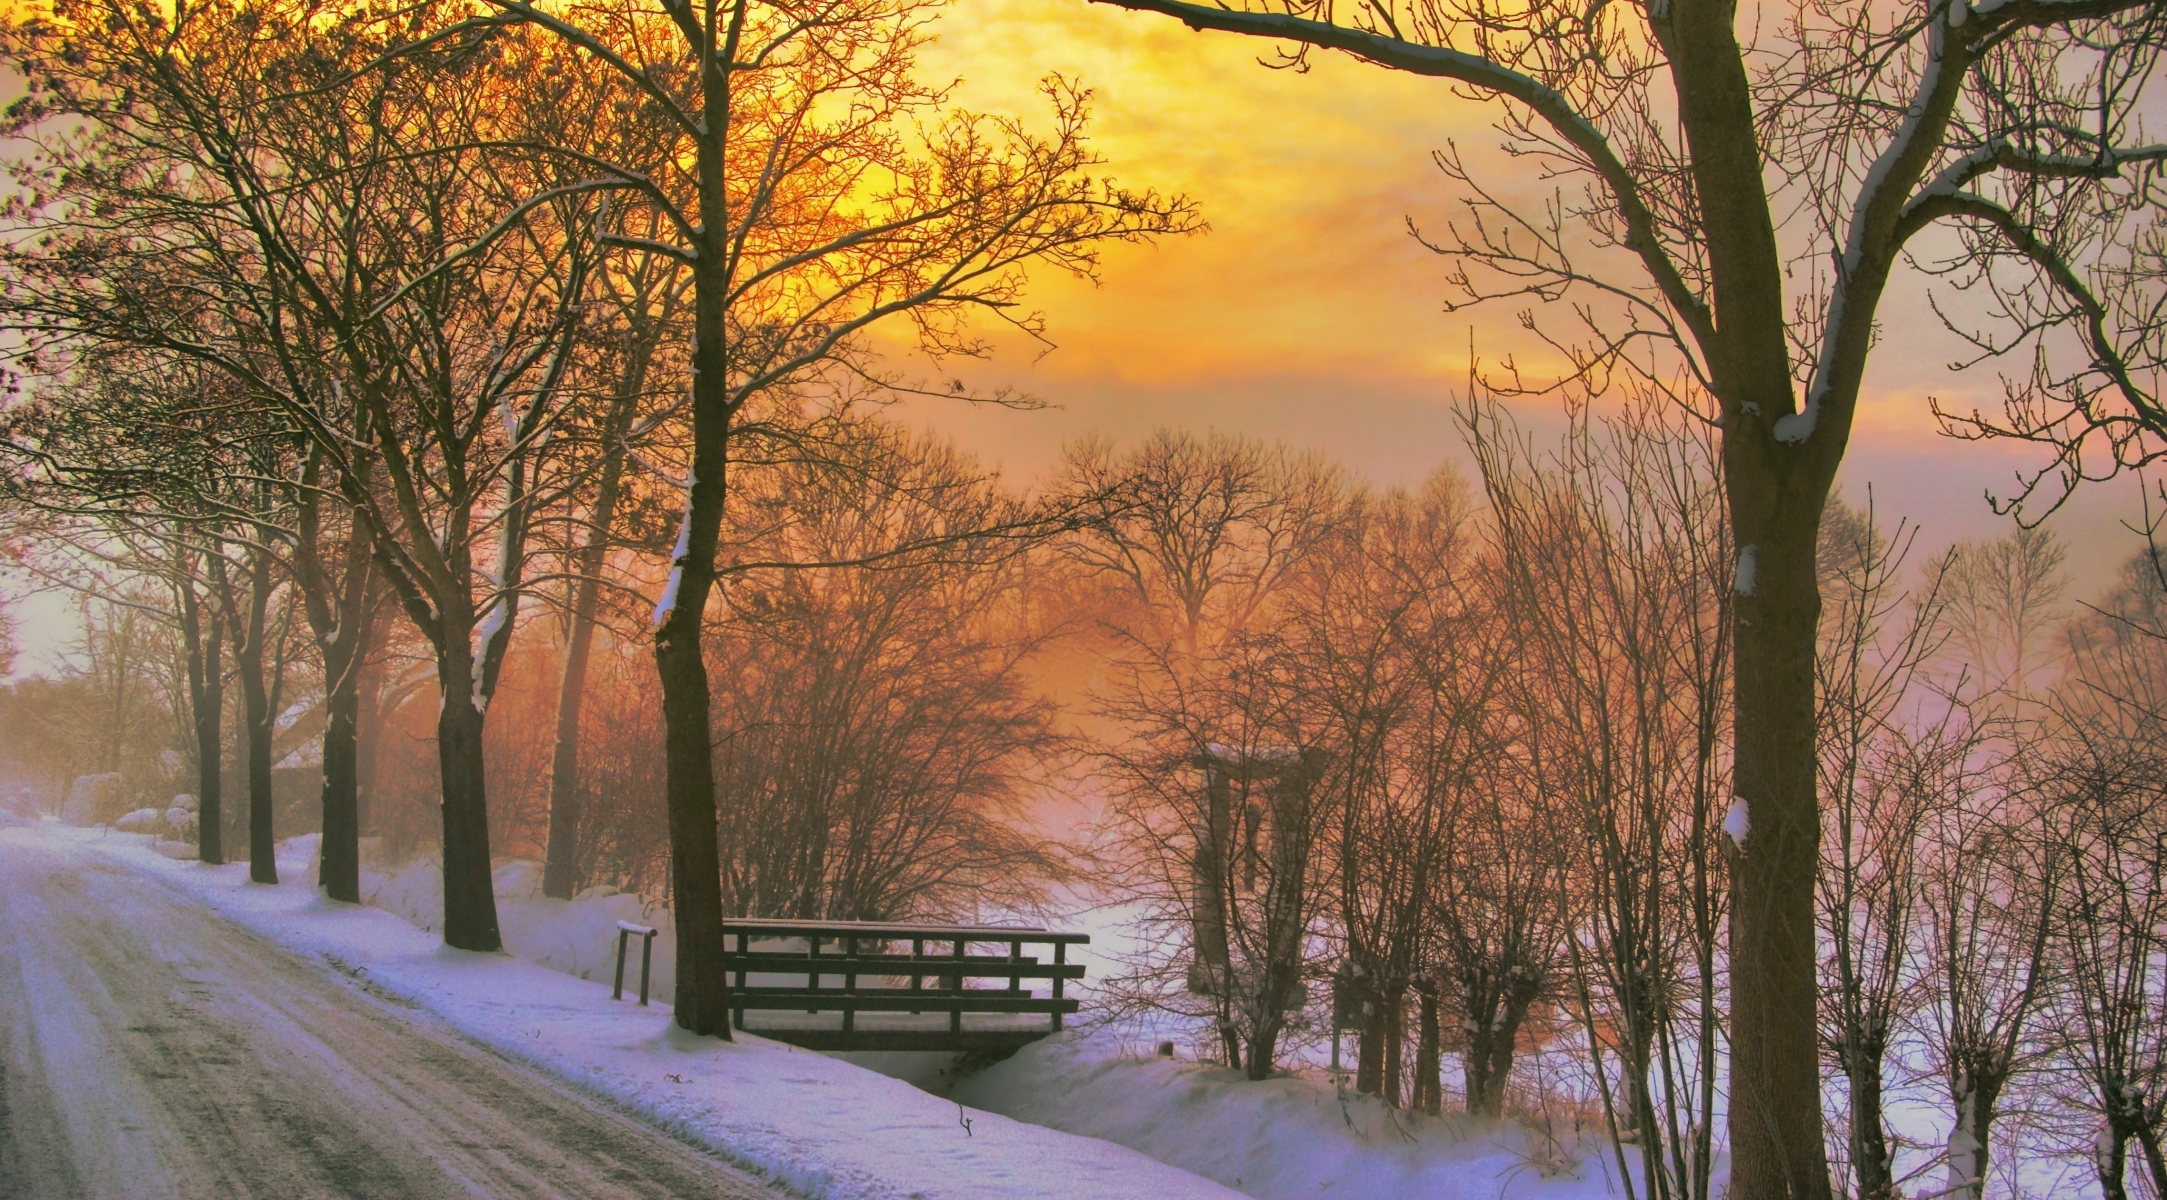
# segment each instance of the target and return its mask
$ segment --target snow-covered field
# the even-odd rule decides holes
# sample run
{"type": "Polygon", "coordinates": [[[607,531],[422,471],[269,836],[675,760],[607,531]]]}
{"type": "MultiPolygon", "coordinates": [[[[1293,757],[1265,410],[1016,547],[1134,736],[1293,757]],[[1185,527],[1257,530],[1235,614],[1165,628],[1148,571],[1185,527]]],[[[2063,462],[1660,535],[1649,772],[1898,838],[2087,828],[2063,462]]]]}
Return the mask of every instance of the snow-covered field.
{"type": "Polygon", "coordinates": [[[172,884],[176,892],[296,952],[321,959],[386,998],[413,1005],[485,1045],[563,1078],[817,1200],[943,1200],[972,1197],[1060,1200],[1233,1200],[1239,1193],[1111,1142],[1065,1133],[963,1106],[842,1061],[751,1036],[732,1043],[686,1035],[670,1024],[670,1008],[611,1001],[608,982],[588,981],[505,954],[477,954],[445,949],[436,937],[387,911],[328,902],[307,881],[314,838],[296,839],[280,847],[280,886],[250,885],[243,863],[214,868],[166,857],[145,837],[42,823],[33,836],[70,840],[172,884]]]}

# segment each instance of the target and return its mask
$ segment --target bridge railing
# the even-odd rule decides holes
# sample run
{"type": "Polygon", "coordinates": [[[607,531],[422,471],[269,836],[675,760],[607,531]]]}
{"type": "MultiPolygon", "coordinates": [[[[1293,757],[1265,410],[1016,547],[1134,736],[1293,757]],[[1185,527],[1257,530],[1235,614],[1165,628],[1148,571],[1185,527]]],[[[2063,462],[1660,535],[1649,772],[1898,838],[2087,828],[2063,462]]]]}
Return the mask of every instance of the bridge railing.
{"type": "Polygon", "coordinates": [[[1084,978],[1084,966],[1067,962],[1068,947],[1088,943],[1090,935],[1019,926],[957,926],[854,922],[726,919],[724,968],[730,973],[735,1027],[813,1049],[892,1050],[1010,1050],[1062,1028],[1065,1017],[1078,1011],[1078,999],[1064,994],[1067,983],[1084,978]],[[748,1012],[762,1015],[748,1026],[748,1012]]]}

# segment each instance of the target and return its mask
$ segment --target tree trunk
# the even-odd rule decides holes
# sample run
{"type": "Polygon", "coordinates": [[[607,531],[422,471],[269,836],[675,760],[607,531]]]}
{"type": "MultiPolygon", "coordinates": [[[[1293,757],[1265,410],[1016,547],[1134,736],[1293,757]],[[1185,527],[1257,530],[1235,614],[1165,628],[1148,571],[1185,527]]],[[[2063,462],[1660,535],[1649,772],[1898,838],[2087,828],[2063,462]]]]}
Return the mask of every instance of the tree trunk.
{"type": "Polygon", "coordinates": [[[1467,1045],[1463,1055],[1463,1074],[1467,1113],[1471,1115],[1494,1117],[1500,1115],[1502,1106],[1502,1090],[1495,1077],[1496,1056],[1493,1049],[1497,1033],[1489,1025],[1487,1015],[1472,1015],[1471,1023],[1476,1027],[1467,1031],[1467,1045]]]}
{"type": "Polygon", "coordinates": [[[1850,1090],[1850,1150],[1858,1200],[1889,1200],[1894,1194],[1894,1181],[1884,1117],[1882,1057],[1876,1048],[1866,1047],[1849,1056],[1845,1068],[1850,1090]]]}
{"type": "Polygon", "coordinates": [[[1820,605],[1815,572],[1817,529],[1825,490],[1783,479],[1765,463],[1754,473],[1726,465],[1736,539],[1755,564],[1735,607],[1735,794],[1745,807],[1747,833],[1742,850],[1734,850],[1730,942],[1732,973],[1732,1102],[1729,1114],[1736,1194],[1743,1200],[1826,1200],[1830,1193],[1822,1125],[1818,1047],[1815,885],[1819,861],[1814,747],[1816,631],[1820,605]]]}
{"type": "Polygon", "coordinates": [[[1201,835],[1193,855],[1192,952],[1200,974],[1190,980],[1190,991],[1204,990],[1218,996],[1223,1010],[1228,1004],[1227,990],[1233,986],[1229,945],[1229,908],[1226,893],[1232,818],[1229,781],[1216,770],[1208,767],[1205,772],[1201,835]]]}
{"type": "Polygon", "coordinates": [[[1296,1002],[1301,989],[1300,964],[1296,954],[1298,947],[1292,938],[1282,934],[1273,960],[1267,966],[1245,1056],[1242,1065],[1247,1079],[1257,1082],[1269,1078],[1275,1065],[1278,1040],[1286,1028],[1288,1011],[1296,1002]]]}
{"type": "Polygon", "coordinates": [[[704,110],[718,136],[700,139],[698,165],[704,229],[694,270],[695,332],[692,396],[692,452],[684,517],[666,595],[657,610],[656,663],[663,696],[667,804],[677,940],[675,1023],[692,1032],[730,1037],[728,980],[722,968],[723,949],[718,816],[714,787],[709,683],[703,655],[703,616],[715,577],[715,556],[724,510],[729,426],[734,416],[726,322],[729,286],[724,239],[728,225],[720,132],[729,127],[728,76],[710,60],[703,71],[704,110]]]}
{"type": "Polygon", "coordinates": [[[1974,1070],[1968,1077],[1974,1081],[1970,1094],[1959,1098],[1957,1120],[1966,1124],[1972,1143],[1968,1163],[1952,1165],[1968,1183],[1961,1191],[1951,1193],[1960,1199],[1967,1194],[1974,1200],[1984,1200],[1985,1182],[1990,1164],[1991,1129],[1998,1113],[1998,1099],[2007,1078],[2006,1072],[1995,1070],[1974,1070]]]}
{"type": "Polygon", "coordinates": [[[277,884],[273,819],[272,772],[272,744],[274,722],[265,670],[266,620],[271,583],[269,554],[260,550],[250,552],[247,604],[240,634],[234,645],[236,673],[242,692],[251,881],[266,884],[277,884]]]}
{"type": "Polygon", "coordinates": [[[182,621],[197,764],[197,821],[200,861],[215,865],[224,863],[222,818],[224,609],[213,598],[208,615],[191,579],[180,580],[182,621]]]}
{"type": "Polygon", "coordinates": [[[199,760],[198,831],[200,861],[215,865],[224,864],[222,791],[224,767],[223,754],[223,667],[221,650],[215,637],[207,640],[206,653],[210,658],[202,699],[195,713],[195,730],[199,760]]]}
{"type": "MultiPolygon", "coordinates": [[[[1733,789],[1751,826],[1743,854],[1733,853],[1729,951],[1731,971],[1729,1125],[1733,1200],[1828,1200],[1831,1194],[1820,1087],[1815,883],[1819,866],[1815,747],[1816,632],[1820,606],[1815,569],[1818,523],[1847,440],[1857,380],[1819,380],[1817,387],[1850,389],[1819,398],[1818,423],[1802,441],[1778,441],[1775,426],[1799,406],[1790,345],[1786,268],[1766,187],[1752,81],[1736,35],[1737,5],[1719,0],[1681,0],[1658,27],[1668,55],[1707,254],[1711,337],[1702,339],[1715,392],[1721,398],[1723,481],[1733,540],[1754,569],[1740,572],[1733,614],[1733,789]]],[[[1858,313],[1871,314],[1873,297],[1857,292],[1858,313]]]]}
{"type": "MultiPolygon", "coordinates": [[[[372,587],[372,545],[358,512],[350,519],[344,540],[342,572],[335,586],[321,568],[320,489],[321,451],[312,451],[304,476],[304,497],[297,505],[293,574],[302,595],[309,624],[322,650],[326,722],[322,737],[322,832],[319,861],[319,884],[332,900],[359,903],[359,840],[358,721],[360,675],[373,624],[372,587]]],[[[348,469],[366,478],[366,459],[348,469]]]]}
{"type": "Polygon", "coordinates": [[[244,654],[237,665],[242,690],[248,799],[247,812],[251,881],[273,885],[278,882],[275,860],[275,832],[273,827],[272,752],[273,722],[261,653],[244,654]]]}
{"type": "Polygon", "coordinates": [[[343,619],[324,649],[326,725],[322,738],[322,837],[319,882],[330,899],[359,904],[360,770],[361,753],[359,727],[360,687],[373,613],[367,598],[366,559],[357,566],[349,555],[348,571],[364,575],[358,585],[344,587],[343,619]]]}
{"type": "Polygon", "coordinates": [[[358,798],[358,701],[353,670],[348,669],[332,677],[337,680],[325,698],[327,720],[322,739],[322,838],[318,882],[330,899],[350,903],[360,903],[358,853],[359,825],[358,798]]]}
{"type": "Polygon", "coordinates": [[[2127,1132],[2111,1127],[2105,1143],[2095,1148],[2095,1165],[2100,1181],[2103,1200],[2128,1200],[2125,1178],[2127,1162],[2127,1132]]]}
{"type": "Polygon", "coordinates": [[[1385,1012],[1383,1056],[1383,1076],[1381,1093],[1387,1105],[1394,1108],[1401,1107],[1403,1092],[1403,1054],[1405,1027],[1404,988],[1396,984],[1389,989],[1388,997],[1381,1006],[1385,1012]]]}
{"type": "Polygon", "coordinates": [[[1468,1113],[1495,1118],[1502,1115],[1503,1101],[1514,1059],[1518,1029],[1523,1023],[1533,995],[1523,997],[1510,982],[1501,989],[1491,1012],[1470,1012],[1470,1029],[1464,1059],[1468,1113]]]}
{"type": "Polygon", "coordinates": [[[561,680],[552,763],[547,837],[542,885],[543,895],[558,899],[570,899],[582,877],[577,859],[578,836],[584,807],[579,775],[580,718],[593,632],[593,590],[590,581],[582,580],[561,680]]]}
{"type": "Polygon", "coordinates": [[[451,650],[438,654],[442,705],[437,728],[442,804],[442,856],[445,944],[458,949],[493,953],[502,947],[493,894],[483,747],[484,715],[476,706],[472,663],[463,652],[472,631],[460,630],[455,637],[447,630],[446,644],[451,650]]]}
{"type": "Polygon", "coordinates": [[[1275,1014],[1258,1023],[1252,1034],[1241,1067],[1249,1081],[1261,1081],[1270,1078],[1276,1056],[1276,1045],[1284,1020],[1283,1015],[1275,1014]]]}
{"type": "Polygon", "coordinates": [[[588,542],[582,547],[577,563],[578,576],[559,696],[551,774],[549,820],[542,888],[544,896],[568,900],[580,878],[577,850],[584,796],[579,781],[580,721],[599,601],[600,576],[621,484],[622,448],[610,452],[604,462],[588,542]]]}
{"type": "MultiPolygon", "coordinates": [[[[603,456],[588,536],[575,561],[576,576],[559,698],[551,777],[549,820],[542,887],[545,896],[568,900],[582,877],[577,858],[579,828],[584,814],[584,796],[579,783],[580,719],[600,597],[600,575],[609,547],[628,449],[626,438],[644,388],[652,340],[641,343],[641,349],[618,382],[618,392],[602,432],[603,456]]],[[[666,327],[666,322],[657,318],[650,327],[653,337],[666,327]]]]}
{"type": "Polygon", "coordinates": [[[1439,1002],[1435,984],[1419,990],[1419,1030],[1413,1105],[1434,1116],[1441,1114],[1441,1038],[1439,1002]]]}
{"type": "Polygon", "coordinates": [[[1522,989],[1508,985],[1503,1001],[1502,1024],[1490,1045],[1490,1068],[1488,1074],[1491,1115],[1502,1115],[1502,1109],[1516,1053],[1518,1032],[1524,1023],[1533,996],[1521,994],[1522,989]]]}
{"type": "MultiPolygon", "coordinates": [[[[673,613],[657,639],[656,658],[663,694],[669,831],[677,934],[675,1013],[677,1025],[697,1034],[715,1034],[729,1040],[728,985],[722,966],[721,884],[711,748],[708,681],[699,642],[697,620],[678,621],[673,613]]],[[[680,586],[680,613],[693,606],[692,589],[680,586]]],[[[705,561],[712,563],[713,544],[710,539],[705,561]]],[[[693,509],[699,506],[697,484],[693,509]]]]}
{"type": "Polygon", "coordinates": [[[1359,1094],[1381,1095],[1384,1088],[1384,1068],[1386,1008],[1380,989],[1365,986],[1362,1021],[1358,1037],[1357,1056],[1356,1089],[1359,1094]]]}
{"type": "Polygon", "coordinates": [[[373,653],[388,633],[392,622],[373,620],[376,597],[371,595],[372,615],[370,636],[357,655],[355,767],[355,820],[357,837],[366,837],[374,827],[373,814],[384,721],[391,715],[383,703],[384,665],[373,653]]]}
{"type": "Polygon", "coordinates": [[[2140,1143],[2151,1179],[2154,1197],[2167,1197],[2167,1153],[2163,1153],[2160,1131],[2157,1123],[2142,1126],[2135,1135],[2140,1143]]]}

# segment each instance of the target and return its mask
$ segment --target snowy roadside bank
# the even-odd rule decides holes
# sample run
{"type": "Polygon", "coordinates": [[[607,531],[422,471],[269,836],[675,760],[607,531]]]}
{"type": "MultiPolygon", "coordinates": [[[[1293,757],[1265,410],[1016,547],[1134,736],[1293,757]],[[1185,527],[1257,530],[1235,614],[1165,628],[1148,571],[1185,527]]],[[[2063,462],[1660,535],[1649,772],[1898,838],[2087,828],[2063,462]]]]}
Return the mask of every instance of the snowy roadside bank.
{"type": "MultiPolygon", "coordinates": [[[[1011,1059],[957,1079],[947,1054],[866,1052],[827,1055],[918,1086],[951,1101],[1039,1126],[1115,1143],[1263,1200],[1298,1200],[1327,1196],[1369,1200],[1583,1200],[1623,1194],[1611,1186],[1616,1167],[1587,1140],[1564,1134],[1565,1146],[1551,1147],[1518,1123],[1452,1116],[1433,1118],[1389,1110],[1375,1098],[1345,1095],[1313,1070],[1254,1084],[1235,1072],[1200,1064],[1124,1054],[1118,1036],[1072,1033],[1028,1047],[1011,1059]]],[[[511,861],[494,872],[505,948],[524,959],[586,979],[609,980],[619,918],[653,925],[662,931],[657,940],[658,995],[668,995],[675,931],[667,907],[649,906],[638,896],[598,889],[568,903],[541,896],[538,865],[511,861]]],[[[363,868],[364,900],[432,930],[441,911],[440,871],[426,859],[389,871],[363,868]]],[[[1087,924],[1095,942],[1081,951],[1096,974],[1117,967],[1116,948],[1125,931],[1104,920],[1087,924]]]]}
{"type": "Polygon", "coordinates": [[[0,845],[30,838],[85,848],[169,883],[177,892],[288,949],[321,959],[378,994],[429,1013],[484,1045],[553,1074],[817,1200],[947,1200],[968,1197],[1068,1200],[1236,1200],[1240,1193],[1127,1148],[964,1107],[841,1061],[752,1036],[730,1044],[686,1035],[669,1024],[670,1008],[611,1001],[607,982],[591,982],[514,957],[446,950],[437,937],[384,910],[325,901],[307,882],[312,837],[281,846],[279,887],[250,885],[242,863],[215,868],[165,857],[144,837],[41,823],[0,830],[0,845]]]}
{"type": "Polygon", "coordinates": [[[1031,1044],[1011,1058],[961,1080],[948,1094],[954,1100],[1041,1125],[1121,1144],[1238,1189],[1258,1200],[1304,1200],[1322,1196],[1383,1200],[1590,1200],[1617,1196],[1615,1169],[1589,1140],[1566,1134],[1556,1147],[1516,1123],[1454,1115],[1437,1118],[1388,1110],[1377,1098],[1341,1093],[1327,1080],[1305,1072],[1252,1083],[1233,1070],[1169,1058],[1124,1056],[1113,1037],[1075,1035],[1031,1044]]]}

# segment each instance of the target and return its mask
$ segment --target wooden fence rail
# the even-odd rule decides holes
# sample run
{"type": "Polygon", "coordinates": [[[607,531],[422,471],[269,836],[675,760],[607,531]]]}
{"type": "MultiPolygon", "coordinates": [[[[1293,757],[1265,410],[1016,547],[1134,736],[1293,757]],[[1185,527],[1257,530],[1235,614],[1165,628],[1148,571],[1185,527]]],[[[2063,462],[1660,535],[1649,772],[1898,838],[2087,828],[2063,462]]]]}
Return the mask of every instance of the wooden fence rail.
{"type": "Polygon", "coordinates": [[[1064,994],[1066,983],[1084,978],[1084,966],[1066,962],[1068,946],[1089,943],[1089,935],[1029,927],[726,919],[724,969],[731,973],[734,1026],[760,1035],[818,1050],[1011,1050],[1060,1029],[1079,1001],[1064,994]],[[1050,948],[1050,962],[1024,950],[1036,945],[1050,948]],[[766,1014],[757,1024],[747,1025],[747,1012],[766,1014]],[[1034,981],[1045,981],[1046,996],[1037,995],[1034,981]],[[967,1014],[987,1018],[966,1026],[967,1014]],[[990,945],[1000,953],[972,952],[990,945]],[[971,986],[990,979],[998,986],[971,986]],[[861,1024],[860,1013],[875,1019],[861,1024]]]}

